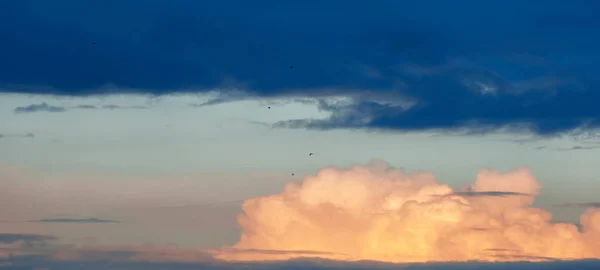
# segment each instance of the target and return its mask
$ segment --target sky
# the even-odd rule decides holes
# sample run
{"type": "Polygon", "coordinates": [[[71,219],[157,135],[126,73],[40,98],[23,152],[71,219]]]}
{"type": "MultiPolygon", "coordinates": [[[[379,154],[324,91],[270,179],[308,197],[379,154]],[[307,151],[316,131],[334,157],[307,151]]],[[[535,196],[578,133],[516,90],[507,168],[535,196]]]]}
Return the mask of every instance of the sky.
{"type": "MultiPolygon", "coordinates": [[[[334,267],[335,262],[361,260],[406,263],[465,261],[497,261],[600,258],[600,204],[597,160],[600,155],[600,74],[595,66],[599,60],[600,18],[592,12],[600,7],[595,1],[534,0],[444,1],[304,1],[300,2],[223,0],[219,1],[107,0],[102,2],[21,0],[0,3],[0,131],[0,257],[12,263],[11,267],[47,267],[66,270],[78,263],[88,263],[89,270],[112,262],[114,267],[168,267],[164,263],[209,263],[225,269],[243,261],[288,260],[310,256],[332,261],[321,267],[334,267]]],[[[313,264],[301,261],[296,269],[319,269],[313,264]]],[[[289,268],[285,261],[272,266],[289,268]]]]}

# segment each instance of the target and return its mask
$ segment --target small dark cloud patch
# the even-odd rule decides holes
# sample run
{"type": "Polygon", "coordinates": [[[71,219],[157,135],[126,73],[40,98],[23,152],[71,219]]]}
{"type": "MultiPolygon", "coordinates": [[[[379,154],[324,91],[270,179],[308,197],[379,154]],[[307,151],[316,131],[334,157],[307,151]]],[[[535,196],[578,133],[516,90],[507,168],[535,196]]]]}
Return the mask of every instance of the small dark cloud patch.
{"type": "Polygon", "coordinates": [[[33,221],[31,222],[50,223],[118,223],[119,221],[110,220],[106,220],[94,218],[79,219],[61,218],[57,218],[53,219],[44,219],[33,221]]]}
{"type": "Polygon", "coordinates": [[[586,202],[582,203],[568,203],[556,205],[558,207],[569,207],[588,208],[600,208],[600,202],[586,202]]]}
{"type": "Polygon", "coordinates": [[[559,261],[559,259],[554,258],[550,257],[536,256],[525,255],[507,254],[495,254],[489,256],[494,257],[505,259],[507,259],[519,261],[529,261],[533,260],[552,261],[559,261]]]}
{"type": "Polygon", "coordinates": [[[265,127],[270,127],[272,126],[268,123],[260,121],[248,121],[249,124],[257,125],[265,127]]]}
{"type": "Polygon", "coordinates": [[[47,235],[31,234],[0,234],[0,244],[11,244],[20,243],[20,249],[37,249],[44,248],[48,246],[48,242],[57,240],[58,238],[51,236],[47,235]]]}
{"type": "Polygon", "coordinates": [[[31,138],[35,137],[35,134],[31,133],[28,133],[24,134],[0,134],[0,139],[5,138],[31,138]]]}
{"type": "MultiPolygon", "coordinates": [[[[16,113],[23,113],[46,112],[65,112],[69,110],[67,107],[49,105],[45,102],[40,104],[33,104],[28,106],[15,108],[14,111],[16,113]]],[[[68,108],[73,109],[89,110],[100,109],[114,110],[129,109],[147,109],[147,106],[132,105],[134,106],[124,106],[111,104],[107,105],[99,106],[84,104],[71,107],[68,108]]]]}
{"type": "Polygon", "coordinates": [[[490,257],[494,257],[518,261],[529,261],[533,260],[540,261],[558,261],[560,260],[552,257],[534,256],[523,254],[523,251],[514,249],[491,248],[490,249],[486,249],[483,251],[487,252],[490,257]]]}
{"type": "Polygon", "coordinates": [[[113,110],[116,109],[120,109],[121,107],[117,105],[105,105],[103,106],[102,107],[102,108],[107,109],[113,110]]]}
{"type": "Polygon", "coordinates": [[[115,261],[125,261],[130,259],[138,253],[131,251],[122,250],[104,251],[96,251],[98,250],[90,251],[83,250],[81,251],[77,251],[78,256],[83,260],[90,261],[112,260],[115,261]]]}
{"type": "Polygon", "coordinates": [[[44,103],[37,104],[33,104],[28,106],[22,107],[16,107],[14,110],[15,113],[24,113],[43,112],[51,112],[53,113],[64,112],[68,110],[64,107],[58,106],[53,106],[43,102],[44,103]]]}
{"type": "Polygon", "coordinates": [[[577,130],[572,132],[571,132],[567,135],[571,138],[576,141],[578,141],[582,143],[600,143],[600,132],[596,131],[585,131],[577,130]]]}
{"type": "Polygon", "coordinates": [[[316,255],[347,255],[345,254],[330,252],[311,251],[307,250],[276,250],[254,249],[223,249],[224,251],[234,253],[243,253],[260,254],[277,255],[294,254],[307,256],[316,255]]]}
{"type": "Polygon", "coordinates": [[[474,197],[498,197],[519,196],[532,196],[529,194],[516,192],[494,191],[479,191],[481,192],[473,191],[457,191],[459,192],[454,192],[450,194],[444,195],[436,195],[439,196],[444,197],[453,196],[474,197]]]}
{"type": "Polygon", "coordinates": [[[588,150],[599,149],[600,147],[600,146],[596,145],[588,145],[586,146],[578,145],[568,148],[559,148],[556,150],[563,151],[569,151],[584,150],[588,150]]]}
{"type": "MultiPolygon", "coordinates": [[[[458,128],[451,130],[447,130],[437,131],[433,134],[429,136],[434,137],[455,137],[472,136],[470,137],[477,136],[482,136],[486,134],[486,130],[480,130],[476,128],[458,128]]],[[[390,132],[390,130],[383,129],[379,129],[378,132],[390,132]]],[[[514,140],[510,140],[508,141],[512,141],[514,140]]]]}
{"type": "Polygon", "coordinates": [[[510,142],[522,145],[530,143],[538,142],[546,138],[538,136],[534,136],[532,137],[526,138],[503,139],[498,140],[500,141],[510,142]]]}
{"type": "Polygon", "coordinates": [[[75,106],[75,108],[82,109],[97,109],[97,107],[93,105],[77,105],[79,106],[75,106]]]}
{"type": "Polygon", "coordinates": [[[189,104],[190,107],[199,108],[214,105],[220,104],[228,102],[231,102],[232,100],[225,98],[216,98],[205,102],[199,103],[195,103],[189,104]]]}
{"type": "Polygon", "coordinates": [[[2,233],[4,234],[0,234],[0,243],[5,244],[10,244],[15,243],[20,241],[41,242],[45,241],[56,240],[57,238],[53,236],[34,234],[10,234],[2,233]]]}
{"type": "Polygon", "coordinates": [[[111,104],[109,105],[103,105],[102,108],[105,109],[111,110],[124,109],[145,109],[148,107],[142,106],[123,106],[111,104]]]}

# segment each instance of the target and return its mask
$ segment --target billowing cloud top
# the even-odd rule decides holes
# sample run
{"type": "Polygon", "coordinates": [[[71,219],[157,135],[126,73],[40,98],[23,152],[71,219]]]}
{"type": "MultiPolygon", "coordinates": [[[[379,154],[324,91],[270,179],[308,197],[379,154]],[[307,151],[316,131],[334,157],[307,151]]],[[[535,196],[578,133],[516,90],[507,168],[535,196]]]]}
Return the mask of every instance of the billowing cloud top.
{"type": "Polygon", "coordinates": [[[503,0],[450,2],[425,0],[417,1],[385,0],[367,3],[363,1],[304,1],[284,4],[271,0],[249,2],[241,0],[168,2],[160,1],[105,1],[97,3],[69,0],[50,4],[45,1],[12,1],[3,5],[0,15],[0,24],[12,26],[0,28],[4,40],[0,46],[0,84],[3,92],[37,93],[67,95],[103,94],[119,92],[161,94],[180,92],[203,92],[217,89],[223,96],[216,99],[284,96],[311,97],[346,96],[350,102],[319,105],[321,109],[332,112],[331,117],[323,120],[297,119],[281,122],[278,126],[296,128],[376,128],[400,130],[444,129],[466,127],[482,132],[509,126],[528,129],[540,134],[550,134],[584,126],[596,128],[599,124],[600,76],[595,67],[600,57],[597,49],[599,18],[592,13],[600,8],[596,1],[511,1],[503,0]]]}
{"type": "Polygon", "coordinates": [[[248,200],[243,205],[244,213],[237,219],[243,234],[233,248],[241,250],[277,250],[279,253],[257,252],[233,252],[226,250],[216,254],[217,258],[228,260],[271,260],[295,258],[305,256],[301,251],[313,251],[312,256],[341,260],[369,260],[397,262],[456,261],[496,261],[600,258],[600,210],[590,208],[581,217],[582,232],[573,224],[551,222],[551,213],[531,206],[541,186],[528,169],[520,169],[504,174],[490,170],[482,170],[477,174],[476,181],[464,191],[453,191],[449,186],[438,183],[430,173],[406,173],[402,170],[392,168],[383,161],[376,160],[365,166],[355,166],[346,170],[327,168],[320,170],[316,175],[308,177],[301,183],[290,183],[278,194],[248,200]]]}

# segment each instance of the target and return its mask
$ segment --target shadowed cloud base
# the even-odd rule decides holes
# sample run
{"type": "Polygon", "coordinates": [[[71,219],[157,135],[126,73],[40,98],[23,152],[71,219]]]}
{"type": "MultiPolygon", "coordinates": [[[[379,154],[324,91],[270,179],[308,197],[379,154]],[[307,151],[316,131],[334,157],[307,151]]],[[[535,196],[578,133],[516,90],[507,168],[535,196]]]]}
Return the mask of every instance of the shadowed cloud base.
{"type": "Polygon", "coordinates": [[[344,269],[366,270],[377,269],[425,269],[430,270],[443,269],[447,270],[458,269],[521,269],[525,270],[530,269],[577,269],[586,270],[597,269],[600,265],[600,260],[559,261],[543,262],[517,262],[497,263],[475,262],[453,263],[398,264],[392,264],[368,261],[356,262],[347,262],[331,261],[320,259],[301,259],[278,262],[231,263],[221,262],[159,262],[127,261],[128,254],[113,254],[109,256],[99,257],[89,254],[89,260],[56,260],[34,255],[16,257],[10,260],[0,260],[0,269],[41,269],[72,270],[87,269],[91,270],[100,269],[129,270],[138,270],[171,269],[175,270],[210,269],[220,270],[247,269],[276,270],[280,269],[293,270],[311,270],[344,269]]]}

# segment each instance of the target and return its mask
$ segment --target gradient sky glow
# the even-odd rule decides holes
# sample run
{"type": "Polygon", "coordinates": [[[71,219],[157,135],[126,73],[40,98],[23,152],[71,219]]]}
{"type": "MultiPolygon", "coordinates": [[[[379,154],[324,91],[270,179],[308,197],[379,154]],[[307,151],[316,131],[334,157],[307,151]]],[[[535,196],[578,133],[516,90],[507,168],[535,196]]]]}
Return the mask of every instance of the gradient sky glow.
{"type": "MultiPolygon", "coordinates": [[[[236,219],[244,200],[281,193],[287,183],[299,183],[323,168],[334,166],[340,168],[382,160],[397,168],[434,173],[436,180],[457,190],[472,184],[483,167],[506,172],[527,166],[542,187],[534,205],[552,213],[554,222],[579,223],[586,206],[599,206],[600,108],[600,74],[598,70],[600,30],[599,2],[579,0],[490,1],[368,1],[220,1],[108,0],[99,2],[22,0],[0,2],[0,255],[15,242],[6,234],[57,236],[61,256],[71,259],[79,248],[97,248],[101,254],[108,247],[136,247],[133,253],[151,256],[151,248],[213,249],[235,244],[241,237],[236,219]]],[[[24,237],[22,250],[37,250],[24,237]]]]}

